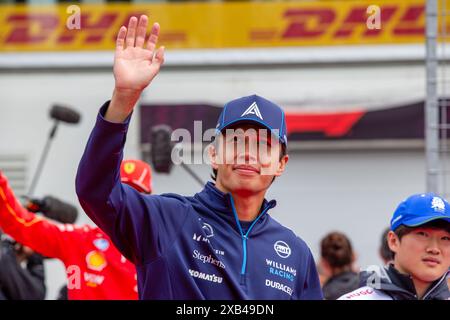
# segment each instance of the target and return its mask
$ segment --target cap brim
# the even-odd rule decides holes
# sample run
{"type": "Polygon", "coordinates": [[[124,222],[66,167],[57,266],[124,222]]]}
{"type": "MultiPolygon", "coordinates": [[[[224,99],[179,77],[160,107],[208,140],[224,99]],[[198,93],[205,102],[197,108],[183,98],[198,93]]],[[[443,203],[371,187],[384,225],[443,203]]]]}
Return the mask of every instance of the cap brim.
{"type": "Polygon", "coordinates": [[[416,227],[427,223],[436,220],[444,220],[450,223],[450,217],[446,216],[425,216],[421,217],[418,217],[408,220],[403,221],[402,224],[407,226],[410,227],[416,227]]]}
{"type": "Polygon", "coordinates": [[[260,127],[265,128],[271,130],[271,129],[265,122],[254,119],[248,118],[241,118],[230,122],[223,126],[221,130],[222,131],[232,126],[239,124],[246,124],[244,123],[250,124],[254,124],[259,126],[260,127]]]}

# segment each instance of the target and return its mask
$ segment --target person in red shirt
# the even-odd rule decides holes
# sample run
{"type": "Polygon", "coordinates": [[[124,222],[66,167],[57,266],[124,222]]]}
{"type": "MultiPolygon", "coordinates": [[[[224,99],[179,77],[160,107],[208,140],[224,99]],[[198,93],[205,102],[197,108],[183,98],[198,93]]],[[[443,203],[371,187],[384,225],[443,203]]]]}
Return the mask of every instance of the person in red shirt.
{"type": "MultiPolygon", "coordinates": [[[[47,257],[60,259],[66,265],[68,300],[137,300],[138,298],[135,266],[122,256],[106,234],[98,226],[67,224],[61,224],[30,212],[21,205],[12,191],[4,174],[0,170],[0,228],[20,243],[47,257]]],[[[149,165],[139,160],[124,160],[121,165],[121,179],[123,183],[128,185],[143,193],[151,193],[151,170],[149,165]]]]}

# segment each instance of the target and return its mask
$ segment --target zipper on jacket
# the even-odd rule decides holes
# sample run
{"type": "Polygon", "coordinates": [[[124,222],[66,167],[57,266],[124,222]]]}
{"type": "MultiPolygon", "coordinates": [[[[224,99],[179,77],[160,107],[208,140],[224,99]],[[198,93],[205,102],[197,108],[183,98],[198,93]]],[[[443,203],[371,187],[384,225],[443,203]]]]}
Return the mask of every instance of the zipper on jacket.
{"type": "Polygon", "coordinates": [[[421,300],[425,300],[436,288],[440,286],[443,281],[446,280],[447,276],[447,272],[436,285],[432,288],[423,296],[421,300]]]}
{"type": "Polygon", "coordinates": [[[240,224],[236,209],[235,210],[234,200],[231,194],[229,194],[233,213],[239,232],[241,236],[243,251],[243,258],[241,267],[240,278],[240,284],[245,286],[246,282],[246,276],[247,254],[247,242],[250,232],[256,223],[268,210],[271,206],[268,204],[253,222],[250,226],[245,234],[244,233],[240,224]]]}

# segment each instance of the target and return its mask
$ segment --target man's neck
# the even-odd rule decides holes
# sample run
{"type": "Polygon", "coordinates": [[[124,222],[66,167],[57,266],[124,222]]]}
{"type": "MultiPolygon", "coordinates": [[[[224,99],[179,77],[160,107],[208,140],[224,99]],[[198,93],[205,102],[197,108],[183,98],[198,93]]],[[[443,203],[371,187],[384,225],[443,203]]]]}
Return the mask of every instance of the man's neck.
{"type": "Polygon", "coordinates": [[[248,195],[243,195],[239,193],[235,193],[231,192],[234,202],[236,212],[240,221],[251,221],[255,220],[260,213],[261,208],[264,198],[264,193],[248,195]]]}
{"type": "Polygon", "coordinates": [[[216,188],[225,193],[231,193],[234,201],[234,204],[239,221],[251,221],[255,220],[260,213],[261,208],[264,200],[265,195],[265,191],[255,193],[242,191],[235,191],[229,190],[219,183],[216,183],[216,188]]]}

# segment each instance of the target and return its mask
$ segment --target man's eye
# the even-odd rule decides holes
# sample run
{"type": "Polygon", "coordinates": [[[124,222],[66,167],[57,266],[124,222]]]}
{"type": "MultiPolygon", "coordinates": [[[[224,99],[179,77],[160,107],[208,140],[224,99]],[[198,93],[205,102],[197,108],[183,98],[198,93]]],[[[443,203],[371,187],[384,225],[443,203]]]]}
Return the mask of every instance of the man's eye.
{"type": "Polygon", "coordinates": [[[441,239],[445,241],[450,241],[450,237],[446,236],[441,239]]]}
{"type": "Polygon", "coordinates": [[[422,231],[418,231],[417,234],[421,236],[427,236],[427,234],[426,233],[422,231]]]}

